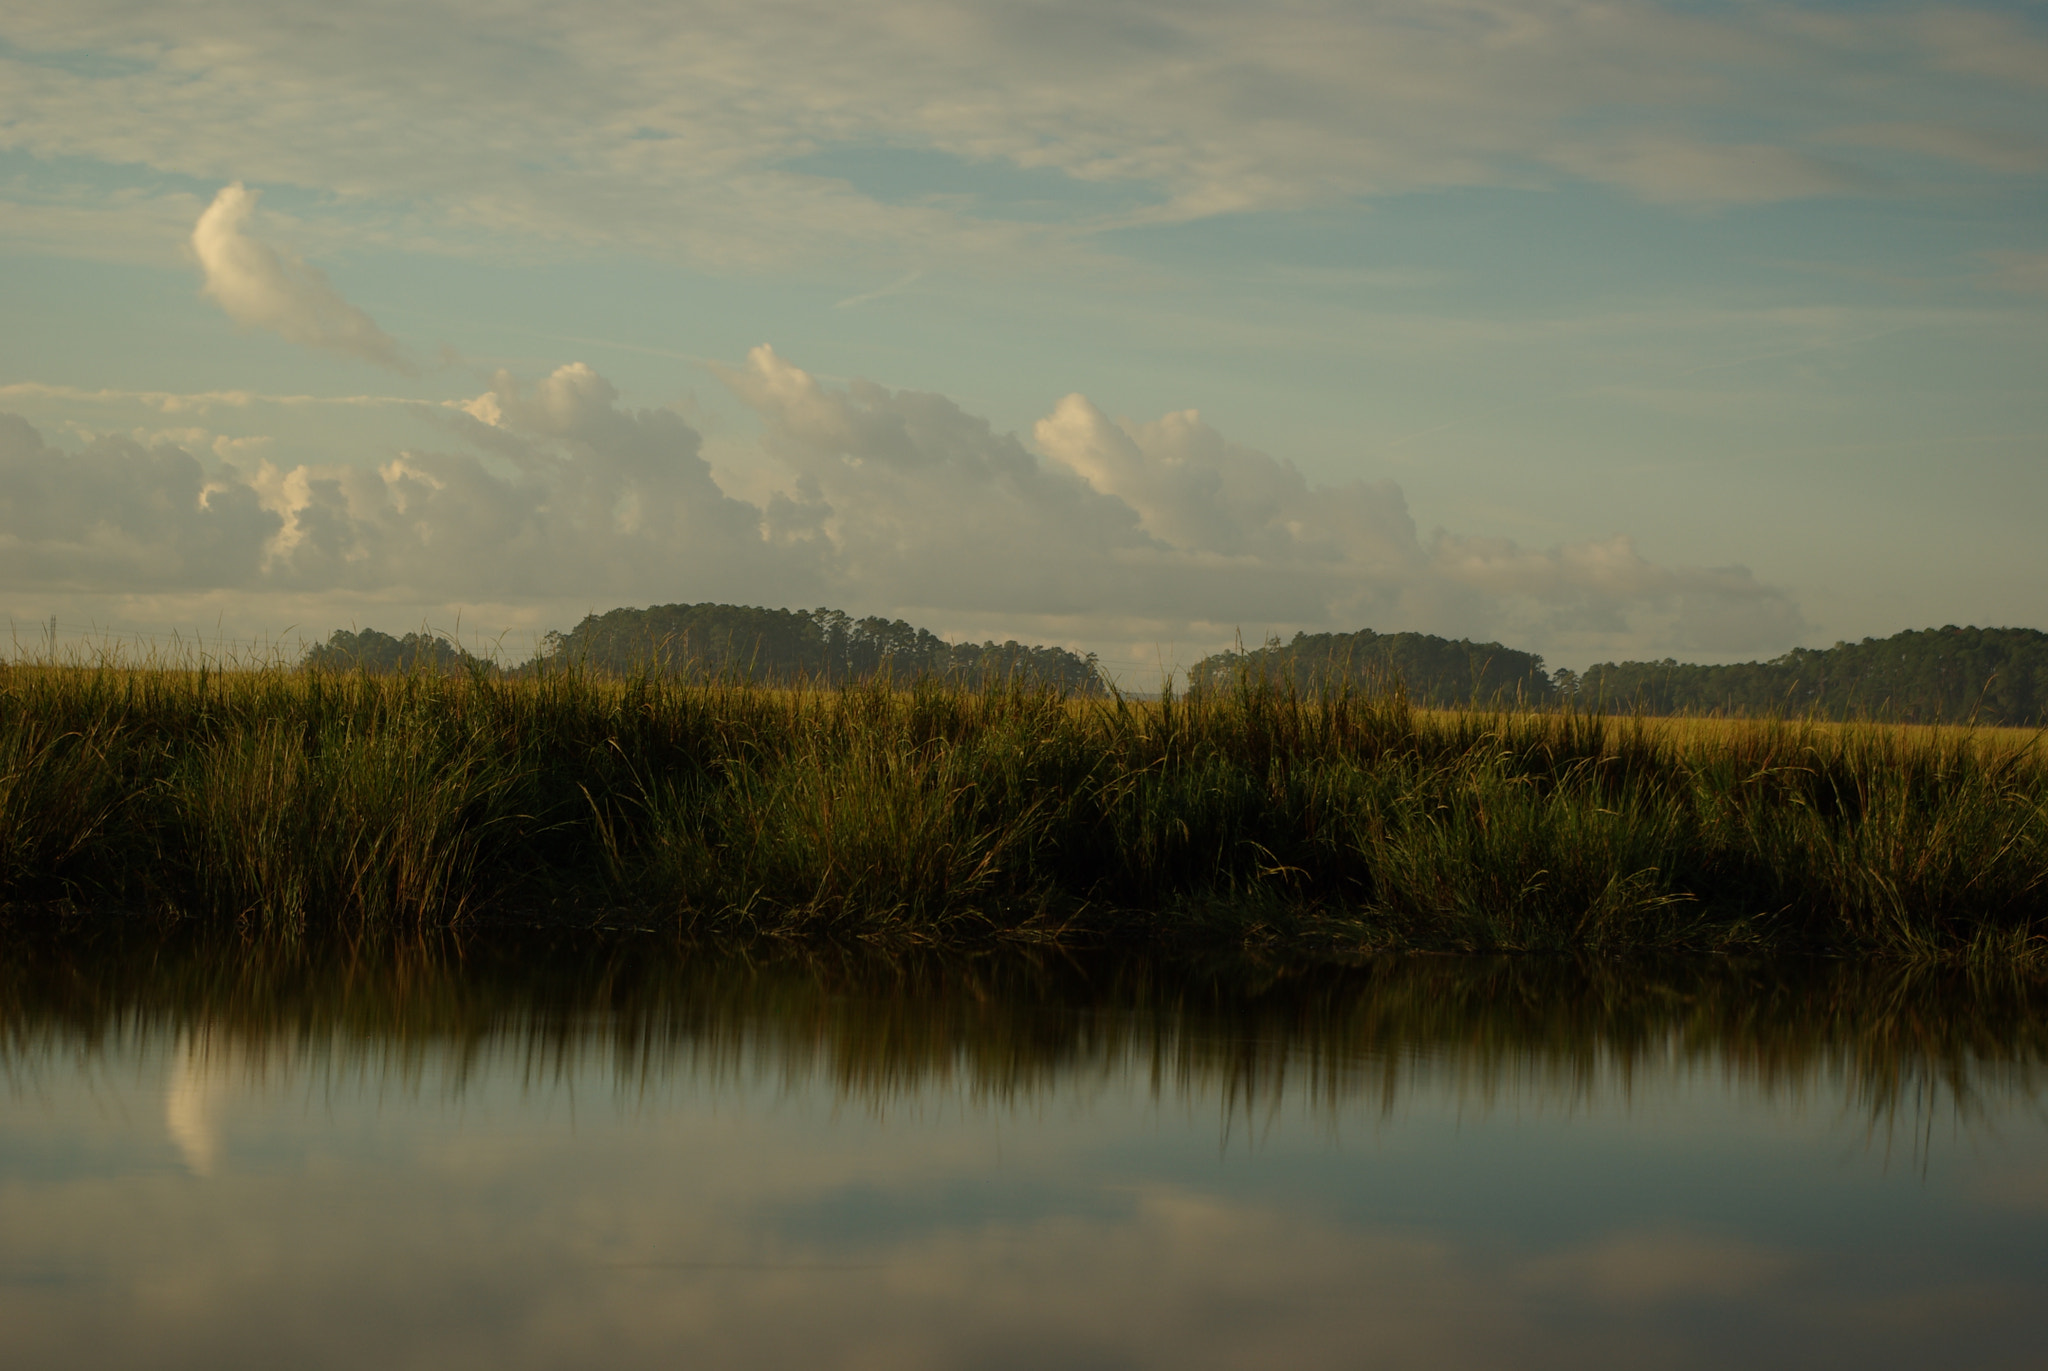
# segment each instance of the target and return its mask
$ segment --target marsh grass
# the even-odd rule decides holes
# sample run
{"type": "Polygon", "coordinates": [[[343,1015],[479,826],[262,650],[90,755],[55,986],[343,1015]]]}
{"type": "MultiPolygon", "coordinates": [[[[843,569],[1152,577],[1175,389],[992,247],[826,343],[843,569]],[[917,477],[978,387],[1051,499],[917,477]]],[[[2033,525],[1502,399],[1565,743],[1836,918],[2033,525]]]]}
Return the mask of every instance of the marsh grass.
{"type": "Polygon", "coordinates": [[[1942,958],[2034,958],[2048,938],[2048,766],[2034,734],[1796,722],[1657,721],[1535,711],[1415,711],[1397,694],[1302,690],[1251,676],[1188,698],[1084,700],[1017,688],[863,685],[797,690],[557,671],[526,679],[108,665],[0,666],[0,900],[185,914],[286,931],[329,922],[370,929],[445,925],[466,918],[616,910],[704,931],[878,936],[905,940],[1131,938],[1514,950],[1775,947],[1942,958]]]}
{"type": "Polygon", "coordinates": [[[334,727],[310,743],[287,722],[267,719],[207,741],[173,780],[194,865],[194,893],[201,906],[275,927],[300,928],[310,914],[332,913],[356,920],[418,922],[459,917],[475,883],[475,864],[489,834],[473,817],[489,812],[489,786],[474,756],[451,754],[437,732],[403,719],[364,734],[334,727]]]}

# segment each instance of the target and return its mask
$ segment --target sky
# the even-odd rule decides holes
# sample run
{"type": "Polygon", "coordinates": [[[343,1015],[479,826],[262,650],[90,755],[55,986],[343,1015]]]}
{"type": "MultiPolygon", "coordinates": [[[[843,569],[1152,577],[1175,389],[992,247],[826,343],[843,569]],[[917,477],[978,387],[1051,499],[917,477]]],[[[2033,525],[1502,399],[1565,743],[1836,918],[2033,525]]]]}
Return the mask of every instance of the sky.
{"type": "Polygon", "coordinates": [[[1630,658],[1738,660],[1938,624],[2048,626],[2048,6],[1608,0],[1228,4],[929,0],[567,3],[14,0],[0,16],[0,594],[18,648],[94,636],[258,649],[362,627],[437,630],[523,658],[539,634],[619,605],[720,601],[898,616],[953,638],[1015,638],[1091,650],[1134,686],[1234,642],[1372,627],[1498,640],[1567,667],[1630,658]]]}

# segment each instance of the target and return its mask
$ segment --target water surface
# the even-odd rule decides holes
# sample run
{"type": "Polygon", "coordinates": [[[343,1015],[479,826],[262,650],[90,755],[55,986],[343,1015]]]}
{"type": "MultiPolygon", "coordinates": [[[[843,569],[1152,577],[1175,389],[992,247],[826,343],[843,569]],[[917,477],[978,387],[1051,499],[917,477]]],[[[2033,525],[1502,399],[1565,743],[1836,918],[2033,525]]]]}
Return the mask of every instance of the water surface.
{"type": "Polygon", "coordinates": [[[0,1314],[8,1366],[881,1367],[2039,1366],[2048,1361],[2048,987],[2029,979],[1807,963],[1623,963],[1417,958],[1347,965],[1010,953],[955,959],[782,952],[718,956],[645,935],[507,938],[416,948],[260,950],[183,937],[10,938],[0,974],[0,1314]]]}

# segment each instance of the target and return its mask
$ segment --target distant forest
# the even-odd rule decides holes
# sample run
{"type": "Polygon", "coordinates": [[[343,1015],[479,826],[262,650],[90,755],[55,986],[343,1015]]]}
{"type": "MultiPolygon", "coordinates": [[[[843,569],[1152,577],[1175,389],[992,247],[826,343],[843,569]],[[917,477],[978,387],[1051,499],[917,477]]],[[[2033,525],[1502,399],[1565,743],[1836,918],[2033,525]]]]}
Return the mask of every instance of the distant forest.
{"type": "Polygon", "coordinates": [[[1585,706],[1614,711],[1640,709],[1649,714],[1816,715],[1832,719],[1875,718],[1905,722],[2032,726],[2048,725],[2048,633],[2029,629],[1986,629],[1946,626],[1820,649],[1799,648],[1771,661],[1715,666],[1683,664],[1675,661],[1608,663],[1593,667],[1580,676],[1557,672],[1560,692],[1585,706]]]}
{"type": "Polygon", "coordinates": [[[1244,677],[1289,680],[1307,692],[1327,683],[1346,682],[1371,690],[1403,688],[1414,703],[1437,707],[1472,704],[1552,704],[1559,693],[1540,656],[1500,645],[1410,632],[1386,634],[1363,630],[1348,634],[1298,634],[1284,646],[1276,637],[1260,648],[1216,654],[1201,661],[1190,671],[1190,687],[1197,690],[1225,687],[1244,677]]]}
{"type": "Polygon", "coordinates": [[[887,675],[903,680],[930,676],[972,685],[1015,681],[1085,694],[1103,690],[1095,655],[1014,642],[952,643],[903,621],[872,617],[857,619],[833,608],[802,611],[705,603],[616,610],[587,617],[569,633],[546,636],[541,660],[580,663],[620,672],[648,668],[699,675],[733,675],[755,681],[835,683],[887,675]]]}
{"type": "MultiPolygon", "coordinates": [[[[1403,688],[1414,702],[1429,706],[1566,703],[1607,713],[1767,715],[2035,727],[2048,725],[2048,632],[1947,626],[1819,649],[1800,648],[1769,661],[1707,666],[1674,661],[1605,663],[1583,672],[1545,671],[1541,656],[1500,645],[1414,633],[1296,634],[1292,641],[1208,656],[1190,670],[1192,690],[1226,688],[1247,673],[1314,689],[1326,681],[1346,681],[1370,690],[1403,688]]],[[[433,635],[338,631],[306,654],[306,665],[333,670],[525,673],[553,664],[575,664],[618,674],[642,670],[771,682],[938,678],[969,685],[1015,680],[1087,695],[1105,690],[1094,656],[1014,642],[952,643],[899,620],[857,619],[830,608],[804,611],[699,603],[616,610],[588,617],[568,633],[549,634],[533,662],[506,670],[433,635]]]]}
{"type": "Polygon", "coordinates": [[[1799,648],[1771,661],[1705,667],[1676,661],[1605,663],[1578,674],[1564,668],[1545,675],[1541,657],[1502,646],[1412,633],[1299,634],[1284,646],[1275,638],[1259,649],[1218,654],[1199,662],[1190,675],[1196,688],[1226,685],[1245,672],[1294,681],[1307,690],[1324,681],[1347,681],[1374,690],[1401,685],[1416,703],[1434,706],[1520,702],[1531,705],[1566,703],[1608,713],[1767,715],[2035,727],[2048,725],[2048,633],[2029,629],[1983,629],[1946,626],[1820,649],[1799,648]]]}
{"type": "Polygon", "coordinates": [[[306,651],[301,665],[326,671],[367,671],[377,675],[414,672],[459,673],[470,670],[496,672],[496,665],[468,653],[444,638],[432,634],[410,633],[399,639],[370,628],[359,631],[336,630],[327,641],[306,651]]]}
{"type": "MultiPolygon", "coordinates": [[[[1082,694],[1104,690],[1094,655],[1014,642],[952,643],[903,621],[853,617],[832,608],[803,611],[705,603],[625,608],[587,617],[570,632],[547,634],[534,660],[507,673],[523,674],[552,665],[573,665],[619,674],[648,670],[702,677],[726,677],[764,683],[811,682],[829,684],[888,676],[898,680],[937,678],[968,685],[1017,682],[1082,694]]],[[[374,672],[501,670],[441,638],[415,633],[398,639],[375,630],[339,631],[307,653],[304,664],[318,668],[374,672]]]]}

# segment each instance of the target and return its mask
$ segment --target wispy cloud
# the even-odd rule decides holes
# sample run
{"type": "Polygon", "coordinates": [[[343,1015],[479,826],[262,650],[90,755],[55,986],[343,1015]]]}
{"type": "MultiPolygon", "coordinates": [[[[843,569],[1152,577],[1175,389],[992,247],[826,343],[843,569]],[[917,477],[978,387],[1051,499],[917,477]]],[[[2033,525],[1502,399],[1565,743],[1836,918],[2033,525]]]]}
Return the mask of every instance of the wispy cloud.
{"type": "Polygon", "coordinates": [[[1676,374],[1679,379],[1743,367],[1757,363],[1838,350],[1891,337],[1927,326],[1921,323],[1907,323],[1853,336],[1827,339],[1786,347],[1770,349],[1687,369],[1676,374]]]}
{"type": "Polygon", "coordinates": [[[244,409],[256,406],[371,408],[420,406],[423,402],[412,397],[373,395],[328,396],[307,394],[268,394],[241,390],[182,392],[105,388],[87,388],[31,382],[17,382],[0,386],[0,400],[57,400],[107,405],[139,405],[168,414],[197,413],[216,408],[244,409]]]}
{"type": "Polygon", "coordinates": [[[1990,171],[2024,175],[2040,171],[2048,162],[2048,130],[1981,129],[1951,122],[1884,122],[1834,130],[1826,138],[1840,144],[1902,151],[1976,166],[1990,171]]]}
{"type": "Polygon", "coordinates": [[[919,270],[910,272],[888,285],[876,290],[848,297],[835,302],[834,309],[842,309],[860,305],[901,293],[923,278],[924,273],[919,270]]]}
{"type": "Polygon", "coordinates": [[[1996,267],[1996,281],[2007,288],[2033,294],[2048,295],[2048,252],[2029,253],[2015,252],[1990,253],[1988,258],[1996,267]]]}
{"type": "MultiPolygon", "coordinates": [[[[458,243],[603,244],[708,262],[758,265],[829,253],[878,266],[951,260],[1060,262],[1105,227],[1298,208],[1449,185],[1555,185],[1583,177],[1660,204],[1728,204],[1885,189],[1869,160],[1905,150],[1980,175],[2033,174],[2048,33],[2023,16],[1881,7],[1820,17],[1772,6],[1701,7],[1646,0],[1478,0],[1455,7],[1405,0],[1364,7],[1298,0],[1256,7],[1141,1],[1113,6],[981,6],[957,0],[883,0],[864,6],[797,0],[734,8],[631,0],[581,12],[570,31],[544,10],[445,0],[352,15],[305,43],[311,0],[196,0],[171,12],[102,0],[30,1],[0,23],[17,54],[119,50],[126,60],[95,65],[0,59],[0,124],[16,151],[215,182],[225,168],[260,183],[323,188],[384,215],[388,231],[458,243]],[[1120,189],[1128,210],[1104,216],[1098,203],[983,193],[942,171],[950,163],[1120,189]],[[934,159],[931,183],[877,190],[835,159],[835,150],[908,149],[934,159]]],[[[382,361],[385,346],[346,315],[317,312],[302,334],[382,361]]],[[[302,305],[312,299],[302,273],[284,261],[246,268],[302,305]]],[[[305,319],[305,311],[248,303],[252,317],[305,319]]]]}
{"type": "Polygon", "coordinates": [[[296,344],[337,352],[404,373],[414,372],[395,343],[369,316],[343,298],[320,271],[250,235],[245,228],[260,195],[237,182],[222,188],[194,226],[191,243],[205,274],[204,290],[235,322],[268,330],[296,344]]]}

